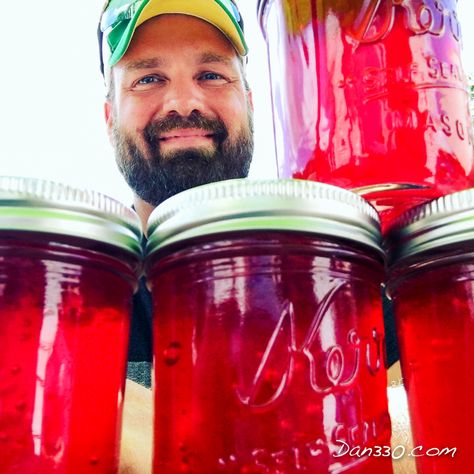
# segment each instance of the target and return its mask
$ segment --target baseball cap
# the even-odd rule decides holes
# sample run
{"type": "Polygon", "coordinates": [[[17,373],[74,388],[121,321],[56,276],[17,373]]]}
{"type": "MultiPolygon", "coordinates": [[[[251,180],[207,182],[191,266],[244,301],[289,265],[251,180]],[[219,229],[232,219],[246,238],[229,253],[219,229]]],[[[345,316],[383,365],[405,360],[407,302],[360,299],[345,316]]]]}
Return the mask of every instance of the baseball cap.
{"type": "Polygon", "coordinates": [[[136,28],[149,19],[162,14],[184,14],[205,20],[220,30],[229,40],[240,55],[245,56],[248,51],[243,32],[244,27],[242,18],[236,5],[232,0],[110,0],[105,3],[98,29],[101,71],[104,76],[104,68],[109,69],[119,61],[127,51],[136,28]]]}

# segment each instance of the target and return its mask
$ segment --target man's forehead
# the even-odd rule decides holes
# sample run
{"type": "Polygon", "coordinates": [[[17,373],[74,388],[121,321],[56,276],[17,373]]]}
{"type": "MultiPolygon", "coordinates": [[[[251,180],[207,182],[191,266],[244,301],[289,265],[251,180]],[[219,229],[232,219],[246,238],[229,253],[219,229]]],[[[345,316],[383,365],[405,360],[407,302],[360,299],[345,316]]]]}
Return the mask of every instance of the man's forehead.
{"type": "MultiPolygon", "coordinates": [[[[124,69],[128,70],[151,69],[169,66],[173,61],[172,59],[162,56],[154,56],[149,58],[133,59],[128,59],[125,57],[121,62],[124,69]]],[[[205,52],[198,53],[195,58],[195,64],[199,65],[216,63],[230,66],[234,64],[232,58],[212,51],[203,51],[205,52]]]]}

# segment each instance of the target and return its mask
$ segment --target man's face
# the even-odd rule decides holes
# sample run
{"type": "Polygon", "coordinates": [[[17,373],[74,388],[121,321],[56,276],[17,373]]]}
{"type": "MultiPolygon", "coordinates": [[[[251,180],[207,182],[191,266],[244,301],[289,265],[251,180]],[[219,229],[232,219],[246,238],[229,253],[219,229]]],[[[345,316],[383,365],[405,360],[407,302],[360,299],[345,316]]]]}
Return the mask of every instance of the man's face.
{"type": "Polygon", "coordinates": [[[241,64],[233,47],[217,29],[205,21],[184,15],[163,15],[147,21],[137,29],[127,53],[112,70],[112,90],[106,105],[106,120],[118,165],[129,185],[140,199],[154,206],[174,194],[194,186],[220,180],[247,176],[253,150],[252,110],[249,93],[245,88],[241,64]]]}

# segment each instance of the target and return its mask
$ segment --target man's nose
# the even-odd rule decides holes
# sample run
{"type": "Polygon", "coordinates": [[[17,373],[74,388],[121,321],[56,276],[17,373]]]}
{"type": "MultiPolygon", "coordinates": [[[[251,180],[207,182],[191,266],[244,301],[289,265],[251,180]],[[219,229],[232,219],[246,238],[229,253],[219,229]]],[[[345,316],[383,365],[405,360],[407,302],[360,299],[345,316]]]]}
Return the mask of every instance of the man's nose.
{"type": "Polygon", "coordinates": [[[194,81],[181,80],[173,82],[168,86],[165,94],[162,113],[165,115],[176,113],[184,117],[189,116],[193,111],[204,112],[204,99],[203,94],[198,85],[194,81]]]}

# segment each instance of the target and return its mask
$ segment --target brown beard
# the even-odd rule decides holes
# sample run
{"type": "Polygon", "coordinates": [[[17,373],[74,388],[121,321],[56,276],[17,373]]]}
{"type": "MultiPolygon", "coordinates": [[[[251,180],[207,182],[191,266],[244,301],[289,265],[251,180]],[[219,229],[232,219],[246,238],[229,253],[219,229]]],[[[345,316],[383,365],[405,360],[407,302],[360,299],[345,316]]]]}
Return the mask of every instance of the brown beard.
{"type": "Polygon", "coordinates": [[[144,201],[155,206],[177,193],[196,186],[222,180],[247,177],[253,152],[253,119],[250,111],[246,123],[237,137],[231,141],[225,124],[218,118],[210,119],[197,112],[193,112],[187,117],[176,115],[170,116],[150,124],[144,129],[143,140],[149,149],[145,152],[141,151],[135,140],[114,123],[113,136],[117,164],[126,181],[135,194],[144,201]],[[160,149],[160,134],[178,128],[200,128],[212,134],[214,144],[212,149],[192,148],[173,151],[164,154],[160,149]]]}

